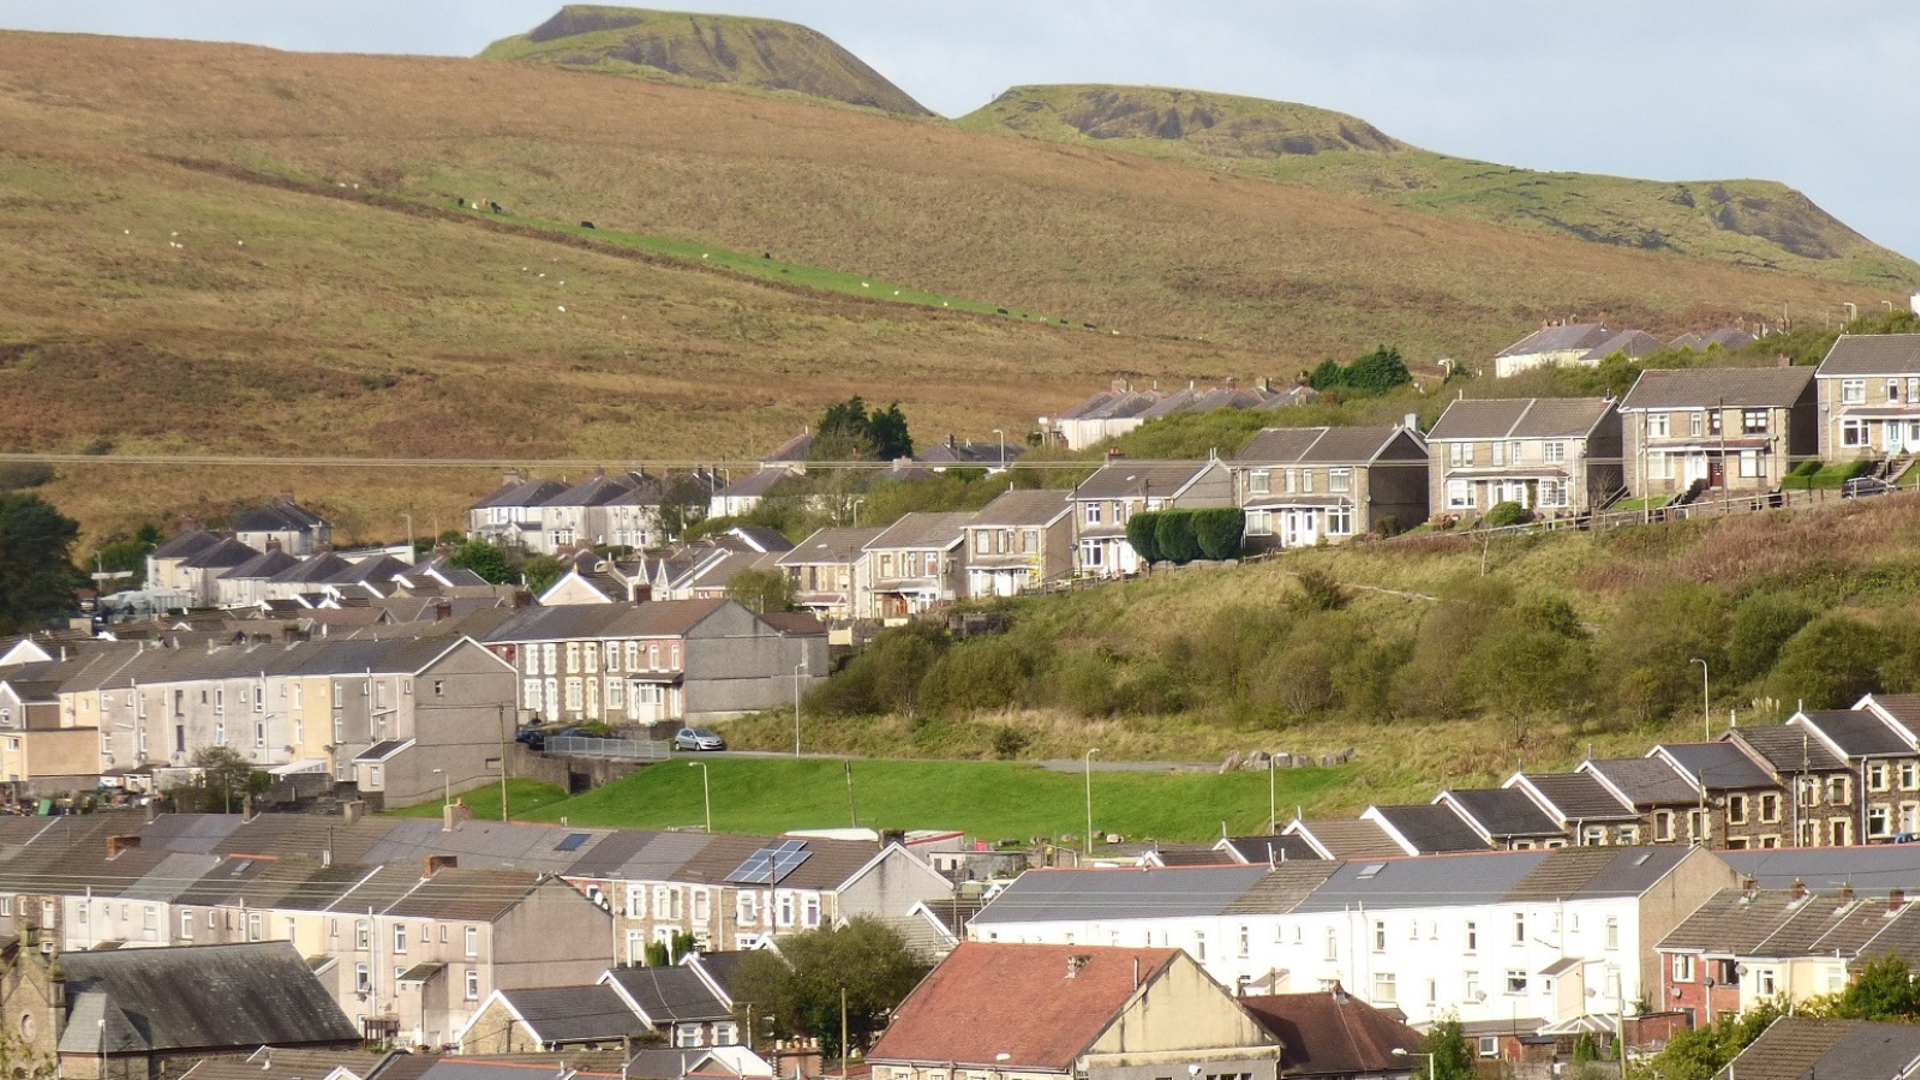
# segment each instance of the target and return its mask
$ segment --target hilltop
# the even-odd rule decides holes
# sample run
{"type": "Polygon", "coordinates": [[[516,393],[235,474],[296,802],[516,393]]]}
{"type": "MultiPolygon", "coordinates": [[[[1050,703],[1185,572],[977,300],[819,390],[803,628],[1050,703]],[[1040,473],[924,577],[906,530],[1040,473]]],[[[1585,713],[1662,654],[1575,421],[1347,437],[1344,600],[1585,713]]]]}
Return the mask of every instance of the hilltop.
{"type": "Polygon", "coordinates": [[[1360,119],[1311,106],[1190,90],[1101,85],[1016,86],[956,123],[967,130],[1006,132],[1041,141],[1106,147],[1360,197],[1403,208],[1570,237],[1593,243],[1673,253],[1889,288],[1920,282],[1920,266],[1864,238],[1794,189],[1765,180],[1709,180],[1673,183],[1569,172],[1540,172],[1449,156],[1402,143],[1360,119]]]}
{"type": "MultiPolygon", "coordinates": [[[[0,450],[459,457],[751,460],[850,395],[900,402],[922,439],[1005,428],[1011,438],[1115,377],[1209,382],[1267,374],[1284,382],[1322,358],[1393,342],[1429,373],[1435,356],[1489,356],[1546,316],[1581,310],[1668,335],[1759,313],[1905,301],[1905,291],[1847,288],[1801,273],[1765,271],[1420,212],[1135,154],[988,135],[857,109],[640,79],[588,78],[540,64],[437,58],[293,54],[246,46],[0,32],[0,185],[7,193],[6,230],[0,230],[0,450]]],[[[401,511],[444,526],[499,479],[476,471],[187,471],[70,465],[47,493],[94,532],[290,489],[325,501],[345,540],[399,536],[401,511]]]]}
{"type": "Polygon", "coordinates": [[[669,12],[610,6],[569,5],[530,32],[496,41],[480,54],[482,58],[544,64],[566,69],[785,93],[908,116],[931,117],[931,112],[830,38],[804,26],[768,19],[669,12]]]}

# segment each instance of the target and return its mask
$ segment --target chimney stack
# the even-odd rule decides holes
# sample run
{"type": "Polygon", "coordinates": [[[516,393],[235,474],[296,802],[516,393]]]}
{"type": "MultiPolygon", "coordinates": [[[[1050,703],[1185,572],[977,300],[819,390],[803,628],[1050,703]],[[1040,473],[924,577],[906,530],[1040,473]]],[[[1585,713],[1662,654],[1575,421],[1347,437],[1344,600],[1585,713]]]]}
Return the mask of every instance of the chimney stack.
{"type": "Polygon", "coordinates": [[[1897,913],[1905,906],[1905,894],[1902,888],[1894,888],[1889,891],[1888,898],[1888,915],[1897,913]]]}
{"type": "Polygon", "coordinates": [[[351,800],[342,803],[342,809],[344,824],[351,826],[366,817],[368,809],[366,800],[351,800]]]}
{"type": "Polygon", "coordinates": [[[123,851],[140,847],[142,838],[138,835],[107,836],[106,843],[107,860],[114,859],[123,851]]]}
{"type": "Polygon", "coordinates": [[[443,599],[436,601],[434,607],[434,621],[439,623],[452,617],[452,605],[450,600],[443,599]]]}
{"type": "Polygon", "coordinates": [[[1855,891],[1850,884],[1843,884],[1839,889],[1837,893],[1838,900],[1842,903],[1849,903],[1853,901],[1855,897],[1855,891]]]}
{"type": "Polygon", "coordinates": [[[472,809],[461,799],[448,804],[443,807],[443,831],[451,831],[456,824],[473,820],[474,816],[472,809]]]}
{"type": "Polygon", "coordinates": [[[1804,899],[1807,894],[1807,887],[1803,880],[1796,879],[1792,884],[1790,892],[1790,896],[1793,901],[1798,901],[1804,899]]]}
{"type": "Polygon", "coordinates": [[[1747,876],[1743,876],[1740,880],[1740,886],[1743,898],[1749,900],[1753,898],[1757,885],[1757,881],[1753,877],[1747,876]]]}
{"type": "Polygon", "coordinates": [[[1091,961],[1091,956],[1086,954],[1074,954],[1067,957],[1065,977],[1069,979],[1076,978],[1078,971],[1091,961]]]}
{"type": "Polygon", "coordinates": [[[423,857],[423,877],[430,878],[443,869],[452,869],[457,868],[457,856],[448,854],[431,854],[423,857]]]}

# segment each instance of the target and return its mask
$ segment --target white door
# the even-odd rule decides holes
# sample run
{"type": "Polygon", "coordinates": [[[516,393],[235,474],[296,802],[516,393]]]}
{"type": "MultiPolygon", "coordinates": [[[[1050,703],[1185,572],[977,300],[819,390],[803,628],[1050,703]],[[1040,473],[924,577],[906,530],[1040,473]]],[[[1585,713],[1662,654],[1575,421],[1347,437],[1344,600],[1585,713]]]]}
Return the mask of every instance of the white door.
{"type": "Polygon", "coordinates": [[[1886,449],[1889,454],[1897,454],[1901,452],[1903,443],[1902,438],[1905,426],[1898,421],[1890,421],[1883,425],[1886,432],[1886,449]]]}

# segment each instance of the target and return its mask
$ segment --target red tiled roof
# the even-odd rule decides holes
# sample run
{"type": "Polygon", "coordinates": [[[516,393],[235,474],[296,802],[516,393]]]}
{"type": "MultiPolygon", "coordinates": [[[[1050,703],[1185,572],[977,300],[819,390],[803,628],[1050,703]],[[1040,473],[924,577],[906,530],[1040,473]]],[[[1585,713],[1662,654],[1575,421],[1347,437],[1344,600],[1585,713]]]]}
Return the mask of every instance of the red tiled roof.
{"type": "Polygon", "coordinates": [[[1410,1058],[1393,1054],[1396,1047],[1412,1053],[1422,1046],[1421,1034],[1371,1005],[1355,1000],[1343,991],[1294,994],[1245,996],[1238,1000],[1256,1020],[1284,1044],[1283,1067],[1286,1076],[1311,1076],[1403,1071],[1410,1058]]]}
{"type": "Polygon", "coordinates": [[[1176,949],[962,942],[897,1009],[893,1022],[867,1057],[872,1062],[937,1062],[1004,1070],[1033,1069],[1065,1073],[1123,1009],[1138,987],[1153,981],[1180,952],[1176,949]],[[1078,965],[1069,978],[1070,962],[1078,965]]]}

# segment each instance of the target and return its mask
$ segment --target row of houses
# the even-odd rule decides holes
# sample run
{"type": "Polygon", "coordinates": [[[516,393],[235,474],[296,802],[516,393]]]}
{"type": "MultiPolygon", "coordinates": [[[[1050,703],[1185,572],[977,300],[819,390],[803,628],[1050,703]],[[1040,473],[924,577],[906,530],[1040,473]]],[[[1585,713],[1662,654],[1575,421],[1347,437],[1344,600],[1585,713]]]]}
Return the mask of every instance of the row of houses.
{"type": "Polygon", "coordinates": [[[704,721],[776,706],[809,689],[828,672],[825,627],[810,619],[755,615],[731,600],[715,599],[550,607],[503,604],[490,597],[469,605],[447,598],[311,611],[289,618],[230,619],[214,630],[177,629],[127,641],[17,642],[0,657],[0,773],[14,798],[112,785],[162,789],[178,784],[202,747],[224,747],[278,778],[315,777],[386,805],[401,806],[496,781],[519,726],[561,720],[634,725],[704,721]],[[388,615],[406,606],[417,622],[358,617],[388,615]],[[334,615],[356,617],[331,634],[334,615]]]}
{"type": "Polygon", "coordinates": [[[1596,366],[1610,356],[1619,355],[1633,361],[1664,350],[1701,352],[1737,349],[1757,341],[1767,328],[1761,323],[1752,331],[1743,322],[1705,332],[1689,332],[1666,342],[1640,329],[1612,330],[1600,323],[1584,323],[1569,319],[1546,322],[1495,356],[1493,375],[1501,379],[1542,367],[1596,366]]]}

